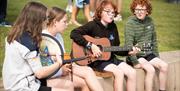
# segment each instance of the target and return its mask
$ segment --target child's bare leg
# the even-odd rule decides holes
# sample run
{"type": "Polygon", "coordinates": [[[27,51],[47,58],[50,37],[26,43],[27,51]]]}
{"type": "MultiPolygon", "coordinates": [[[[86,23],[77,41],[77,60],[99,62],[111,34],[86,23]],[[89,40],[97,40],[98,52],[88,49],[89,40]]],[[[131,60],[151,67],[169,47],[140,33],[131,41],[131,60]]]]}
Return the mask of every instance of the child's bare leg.
{"type": "Polygon", "coordinates": [[[103,91],[103,89],[96,77],[95,73],[94,72],[90,67],[86,66],[79,66],[75,64],[73,67],[73,70],[74,74],[84,79],[85,79],[85,80],[91,91],[103,91]]]}
{"type": "Polygon", "coordinates": [[[58,91],[56,90],[61,89],[60,91],[74,91],[74,87],[72,82],[70,82],[72,81],[66,78],[68,77],[58,77],[60,78],[48,79],[47,82],[47,86],[52,87],[52,91],[58,91]]]}
{"type": "Polygon", "coordinates": [[[166,90],[166,86],[167,76],[168,68],[168,64],[157,57],[153,59],[149,62],[155,67],[158,68],[160,72],[159,75],[160,86],[160,90],[166,90]]]}
{"type": "Polygon", "coordinates": [[[144,58],[140,58],[139,60],[138,58],[139,63],[140,63],[142,68],[146,71],[145,82],[145,88],[146,90],[144,91],[152,91],[153,84],[153,80],[155,72],[155,70],[153,66],[145,59],[144,58]]]}
{"type": "Polygon", "coordinates": [[[134,69],[130,66],[124,62],[123,62],[118,65],[119,69],[123,71],[124,75],[128,76],[127,77],[127,88],[126,86],[127,90],[128,91],[136,91],[136,73],[135,69],[134,69]]]}
{"type": "Polygon", "coordinates": [[[81,24],[77,22],[77,15],[79,11],[79,8],[75,5],[73,5],[73,10],[71,16],[70,23],[72,23],[78,26],[81,26],[81,24]]]}
{"type": "Polygon", "coordinates": [[[81,91],[90,91],[90,89],[89,89],[87,84],[86,83],[85,79],[82,78],[75,75],[73,77],[73,83],[75,88],[81,88],[81,91]]]}
{"type": "Polygon", "coordinates": [[[89,4],[88,4],[84,6],[84,14],[88,22],[91,21],[92,21],[92,19],[90,15],[90,8],[89,4]]]}
{"type": "Polygon", "coordinates": [[[114,90],[117,91],[123,91],[123,85],[124,75],[123,71],[119,70],[118,66],[117,66],[113,64],[111,64],[107,65],[104,69],[106,71],[112,72],[114,75],[114,90]]]}

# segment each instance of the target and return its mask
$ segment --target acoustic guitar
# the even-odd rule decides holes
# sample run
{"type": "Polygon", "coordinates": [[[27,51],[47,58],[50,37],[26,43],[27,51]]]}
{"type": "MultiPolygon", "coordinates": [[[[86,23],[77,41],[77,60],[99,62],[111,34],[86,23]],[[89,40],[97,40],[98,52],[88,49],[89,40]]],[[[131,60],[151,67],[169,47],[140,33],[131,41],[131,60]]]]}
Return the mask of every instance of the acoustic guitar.
{"type": "MultiPolygon", "coordinates": [[[[94,38],[87,35],[82,36],[89,42],[91,42],[99,47],[102,52],[102,55],[100,57],[96,58],[92,58],[92,57],[88,59],[85,59],[81,61],[76,62],[77,64],[82,65],[87,65],[97,60],[101,60],[105,61],[109,60],[111,56],[111,52],[120,51],[127,51],[127,52],[132,50],[132,47],[123,47],[115,46],[111,46],[110,41],[106,38],[94,38]]],[[[75,59],[76,58],[82,57],[88,55],[92,55],[92,51],[79,45],[73,41],[72,46],[72,55],[75,59]]],[[[140,47],[141,51],[147,51],[151,50],[151,46],[149,45],[144,44],[142,48],[141,49],[140,47]]],[[[140,52],[142,53],[144,52],[140,52]]]]}

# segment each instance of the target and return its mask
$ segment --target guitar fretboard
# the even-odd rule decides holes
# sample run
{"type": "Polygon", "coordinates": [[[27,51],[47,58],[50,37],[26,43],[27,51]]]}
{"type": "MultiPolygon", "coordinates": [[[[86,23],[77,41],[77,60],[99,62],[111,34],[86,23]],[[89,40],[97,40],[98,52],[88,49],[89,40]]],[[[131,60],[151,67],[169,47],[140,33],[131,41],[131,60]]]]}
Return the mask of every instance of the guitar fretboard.
{"type": "Polygon", "coordinates": [[[133,50],[131,48],[123,47],[116,46],[113,46],[109,47],[104,47],[103,46],[102,51],[107,52],[108,52],[115,51],[113,52],[118,51],[128,51],[133,50]]]}

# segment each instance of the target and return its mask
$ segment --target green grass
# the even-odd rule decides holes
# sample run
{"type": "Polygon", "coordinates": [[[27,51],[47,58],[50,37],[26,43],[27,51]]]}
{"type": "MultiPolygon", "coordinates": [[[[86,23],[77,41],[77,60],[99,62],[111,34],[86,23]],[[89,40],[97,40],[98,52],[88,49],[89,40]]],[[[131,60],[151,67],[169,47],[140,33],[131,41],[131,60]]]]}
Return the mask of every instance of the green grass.
{"type": "MultiPolygon", "coordinates": [[[[156,28],[158,38],[159,48],[160,51],[165,51],[180,50],[180,8],[180,4],[172,4],[165,2],[168,0],[151,0],[152,2],[153,10],[152,15],[151,15],[154,20],[154,21],[156,28]]],[[[19,13],[26,3],[32,0],[12,0],[14,1],[9,0],[8,5],[7,16],[7,20],[11,22],[14,22],[19,13]]],[[[121,42],[121,46],[125,45],[124,44],[124,24],[126,23],[127,19],[131,14],[131,13],[129,9],[130,2],[133,0],[123,0],[123,10],[122,12],[123,20],[122,22],[118,22],[117,24],[120,36],[121,42]]],[[[9,30],[10,32],[11,28],[8,28],[0,27],[0,70],[2,67],[4,56],[4,40],[9,30]]],[[[33,0],[41,2],[49,7],[53,6],[57,6],[62,8],[66,8],[65,7],[67,3],[67,0],[33,0]]],[[[71,41],[69,37],[69,35],[72,29],[76,27],[77,26],[71,25],[70,25],[65,32],[63,37],[64,37],[66,51],[69,52],[70,52],[71,48],[71,41]]],[[[82,10],[78,16],[78,21],[80,21],[80,23],[85,23],[86,21],[83,15],[82,14],[82,10]]]]}

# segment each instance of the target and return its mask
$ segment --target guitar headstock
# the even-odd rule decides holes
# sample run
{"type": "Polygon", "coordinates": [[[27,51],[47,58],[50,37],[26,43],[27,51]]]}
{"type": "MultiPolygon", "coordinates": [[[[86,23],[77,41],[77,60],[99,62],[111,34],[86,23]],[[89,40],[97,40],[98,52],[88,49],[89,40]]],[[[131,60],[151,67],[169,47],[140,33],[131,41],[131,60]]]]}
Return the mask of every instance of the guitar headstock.
{"type": "Polygon", "coordinates": [[[152,43],[144,43],[141,45],[136,44],[135,47],[136,47],[140,48],[142,52],[147,52],[152,51],[152,43]]]}
{"type": "Polygon", "coordinates": [[[143,43],[141,50],[145,52],[152,51],[152,43],[143,43]]]}
{"type": "Polygon", "coordinates": [[[145,42],[147,43],[137,44],[134,46],[140,48],[141,51],[136,54],[143,56],[141,55],[147,55],[151,53],[152,53],[152,43],[149,43],[145,42]]]}

